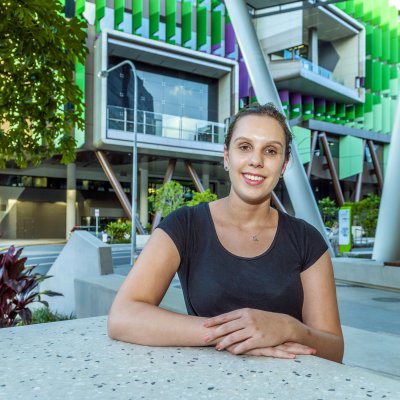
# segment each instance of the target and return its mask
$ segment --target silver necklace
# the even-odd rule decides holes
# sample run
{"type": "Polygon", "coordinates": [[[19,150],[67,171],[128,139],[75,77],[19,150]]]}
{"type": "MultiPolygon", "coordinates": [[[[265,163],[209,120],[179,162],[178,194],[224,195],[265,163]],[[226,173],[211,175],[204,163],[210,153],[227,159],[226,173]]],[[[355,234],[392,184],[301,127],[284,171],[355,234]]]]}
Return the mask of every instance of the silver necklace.
{"type": "Polygon", "coordinates": [[[258,236],[262,231],[260,231],[260,232],[254,235],[252,235],[252,239],[250,240],[255,241],[259,241],[258,236]]]}

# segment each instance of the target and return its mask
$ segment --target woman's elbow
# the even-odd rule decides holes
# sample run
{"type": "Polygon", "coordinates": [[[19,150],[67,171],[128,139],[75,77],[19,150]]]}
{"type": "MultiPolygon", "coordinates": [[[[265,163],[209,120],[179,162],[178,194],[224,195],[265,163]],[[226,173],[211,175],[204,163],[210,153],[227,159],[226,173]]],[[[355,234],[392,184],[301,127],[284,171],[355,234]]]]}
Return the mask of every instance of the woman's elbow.
{"type": "Polygon", "coordinates": [[[118,340],[120,339],[120,335],[123,328],[121,326],[121,321],[122,319],[118,311],[113,307],[112,307],[109,313],[107,321],[107,330],[108,336],[112,339],[118,340]]]}

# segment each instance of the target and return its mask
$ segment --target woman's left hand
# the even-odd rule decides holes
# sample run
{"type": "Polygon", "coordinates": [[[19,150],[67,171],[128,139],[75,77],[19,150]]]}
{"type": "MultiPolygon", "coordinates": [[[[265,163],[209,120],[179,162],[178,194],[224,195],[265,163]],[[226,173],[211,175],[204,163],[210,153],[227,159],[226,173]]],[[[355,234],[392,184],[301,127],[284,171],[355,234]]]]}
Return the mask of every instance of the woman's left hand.
{"type": "Polygon", "coordinates": [[[227,349],[234,354],[244,354],[255,349],[272,348],[291,341],[294,319],[288,315],[247,308],[230,312],[208,319],[204,323],[205,327],[210,328],[210,332],[205,339],[208,344],[217,341],[216,349],[219,350],[227,349]]]}

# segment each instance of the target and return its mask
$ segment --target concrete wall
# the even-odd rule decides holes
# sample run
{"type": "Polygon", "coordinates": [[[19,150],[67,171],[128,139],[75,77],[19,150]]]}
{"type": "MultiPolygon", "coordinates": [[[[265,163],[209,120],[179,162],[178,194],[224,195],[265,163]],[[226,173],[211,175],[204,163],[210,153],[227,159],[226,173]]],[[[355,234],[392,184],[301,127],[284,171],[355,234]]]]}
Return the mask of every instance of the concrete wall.
{"type": "Polygon", "coordinates": [[[90,277],[94,277],[113,273],[111,246],[102,242],[87,232],[83,231],[75,231],[47,274],[53,276],[40,284],[40,290],[50,290],[62,293],[64,297],[53,297],[43,296],[49,302],[50,308],[55,311],[65,314],[75,313],[75,293],[74,282],[75,278],[90,277]]]}
{"type": "Polygon", "coordinates": [[[262,47],[264,54],[267,54],[295,46],[301,45],[303,42],[303,25],[302,18],[303,12],[300,10],[271,16],[255,19],[255,23],[256,31],[262,47]]]}

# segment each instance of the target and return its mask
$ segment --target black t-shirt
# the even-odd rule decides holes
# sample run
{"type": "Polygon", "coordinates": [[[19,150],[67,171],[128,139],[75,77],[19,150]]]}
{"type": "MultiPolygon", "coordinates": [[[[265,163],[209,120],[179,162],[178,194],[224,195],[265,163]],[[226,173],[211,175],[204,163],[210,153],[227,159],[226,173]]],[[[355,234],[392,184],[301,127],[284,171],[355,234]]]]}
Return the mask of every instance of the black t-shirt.
{"type": "Polygon", "coordinates": [[[208,203],[203,203],[193,207],[183,207],[167,216],[158,226],[169,235],[175,244],[180,255],[181,261],[178,272],[188,313],[197,316],[210,317],[245,307],[288,314],[302,321],[303,291],[300,273],[315,263],[327,249],[327,245],[318,231],[311,225],[304,221],[280,212],[276,234],[271,245],[266,252],[258,256],[249,258],[235,255],[223,247],[218,238],[212,218],[208,203]]]}

